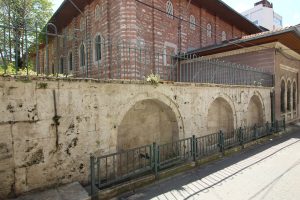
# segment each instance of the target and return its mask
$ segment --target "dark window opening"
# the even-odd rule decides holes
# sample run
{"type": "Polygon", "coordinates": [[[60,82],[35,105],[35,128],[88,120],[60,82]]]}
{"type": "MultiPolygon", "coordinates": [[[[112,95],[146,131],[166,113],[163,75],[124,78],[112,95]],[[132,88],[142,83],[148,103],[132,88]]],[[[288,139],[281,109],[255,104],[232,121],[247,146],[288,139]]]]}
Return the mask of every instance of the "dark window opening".
{"type": "Polygon", "coordinates": [[[62,57],[60,60],[60,68],[59,73],[62,74],[64,73],[64,60],[62,57]]]}
{"type": "Polygon", "coordinates": [[[95,61],[100,61],[102,57],[101,50],[101,45],[102,47],[101,42],[101,37],[99,34],[97,37],[96,35],[95,42],[95,61]]]}
{"type": "Polygon", "coordinates": [[[85,66],[85,49],[84,45],[81,45],[80,50],[80,66],[83,67],[85,66]]]}
{"type": "Polygon", "coordinates": [[[73,69],[73,56],[71,51],[69,54],[69,70],[72,71],[73,69]]]}
{"type": "Polygon", "coordinates": [[[289,81],[288,83],[287,87],[288,85],[287,92],[287,110],[290,111],[291,111],[291,84],[289,81]]]}
{"type": "Polygon", "coordinates": [[[293,110],[296,110],[297,99],[296,96],[297,93],[296,90],[297,92],[296,88],[296,84],[294,81],[293,86],[293,110]]]}
{"type": "Polygon", "coordinates": [[[285,83],[283,80],[281,83],[281,112],[284,113],[285,111],[285,83]]]}

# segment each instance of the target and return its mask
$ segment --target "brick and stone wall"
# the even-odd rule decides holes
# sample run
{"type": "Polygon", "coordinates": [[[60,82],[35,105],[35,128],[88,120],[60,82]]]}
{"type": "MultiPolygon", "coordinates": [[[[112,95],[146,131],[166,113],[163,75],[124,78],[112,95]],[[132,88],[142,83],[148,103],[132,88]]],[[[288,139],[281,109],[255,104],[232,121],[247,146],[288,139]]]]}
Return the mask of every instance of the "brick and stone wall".
{"type": "Polygon", "coordinates": [[[0,198],[33,190],[76,181],[87,184],[89,176],[89,158],[90,154],[97,151],[103,154],[111,153],[126,148],[130,148],[154,142],[163,143],[178,139],[190,137],[194,134],[198,136],[209,134],[213,131],[223,129],[227,130],[254,123],[270,121],[270,88],[198,84],[161,84],[156,86],[141,82],[104,82],[81,80],[55,80],[39,79],[30,81],[26,80],[1,77],[0,83],[0,198]],[[247,109],[254,108],[260,111],[258,116],[247,109]],[[54,122],[56,107],[59,124],[54,122]]]}
{"type": "MultiPolygon", "coordinates": [[[[175,18],[170,18],[165,14],[167,0],[141,1],[150,6],[147,6],[135,0],[112,1],[106,0],[94,0],[84,8],[81,8],[84,14],[79,14],[67,25],[57,33],[62,36],[58,39],[54,36],[49,36],[49,73],[58,73],[61,66],[60,59],[63,59],[63,72],[76,75],[82,77],[86,76],[96,78],[114,78],[118,77],[127,78],[132,78],[135,73],[141,73],[142,66],[136,64],[137,61],[145,63],[144,60],[150,61],[145,70],[148,75],[151,71],[156,72],[161,68],[170,65],[172,61],[170,61],[171,55],[180,52],[186,52],[190,50],[222,43],[221,37],[222,31],[226,31],[226,39],[229,40],[246,34],[243,30],[239,30],[235,25],[223,20],[222,16],[218,16],[218,12],[206,10],[192,3],[188,6],[189,1],[181,0],[172,0],[175,18]],[[102,60],[99,62],[95,62],[95,37],[98,33],[103,37],[102,52],[102,60]],[[81,67],[79,63],[80,58],[79,51],[81,44],[85,45],[87,66],[81,67]],[[189,21],[190,15],[194,15],[196,22],[195,30],[191,29],[189,21]],[[72,51],[73,59],[73,70],[69,71],[69,63],[68,54],[72,51]],[[95,19],[95,9],[97,5],[100,6],[100,15],[99,19],[95,19]],[[212,28],[212,35],[208,38],[206,29],[208,22],[212,28]],[[122,71],[125,69],[133,72],[127,76],[119,74],[118,70],[122,71]],[[80,23],[82,19],[87,23],[83,30],[80,30],[80,23]],[[142,49],[142,58],[136,57],[135,48],[138,52],[142,49]],[[131,43],[131,48],[128,47],[127,43],[131,43]],[[133,60],[127,61],[129,56],[133,60]],[[62,35],[68,35],[65,39],[62,35]],[[125,45],[121,42],[126,41],[125,45]]],[[[44,46],[39,53],[40,62],[39,63],[40,73],[46,73],[46,51],[44,46]]],[[[52,29],[50,33],[54,33],[52,29]]]]}

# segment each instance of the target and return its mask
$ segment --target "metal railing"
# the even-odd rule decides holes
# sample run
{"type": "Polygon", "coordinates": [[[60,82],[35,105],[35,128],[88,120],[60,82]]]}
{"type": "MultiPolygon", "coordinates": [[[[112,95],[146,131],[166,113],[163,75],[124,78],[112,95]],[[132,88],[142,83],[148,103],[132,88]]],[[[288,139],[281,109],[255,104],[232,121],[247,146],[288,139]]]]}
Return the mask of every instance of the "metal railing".
{"type": "Polygon", "coordinates": [[[188,56],[186,61],[181,62],[180,66],[179,81],[182,82],[207,83],[221,84],[236,85],[249,85],[264,86],[271,87],[273,84],[273,80],[272,75],[259,68],[255,68],[244,65],[237,64],[215,59],[197,58],[192,59],[191,55],[188,56]]]}
{"type": "Polygon", "coordinates": [[[260,69],[217,60],[202,58],[197,58],[193,55],[178,53],[163,46],[159,47],[144,41],[137,40],[127,41],[113,41],[107,38],[87,35],[80,31],[74,28],[73,33],[67,32],[58,33],[54,24],[48,24],[45,32],[37,30],[37,27],[27,27],[19,28],[0,24],[0,46],[1,60],[3,64],[2,67],[6,74],[10,62],[14,67],[16,75],[20,69],[26,70],[23,75],[28,76],[34,74],[38,76],[52,76],[88,78],[101,79],[117,79],[144,80],[152,73],[159,76],[162,81],[221,84],[236,85],[272,86],[273,80],[273,76],[260,69]],[[24,38],[12,37],[8,38],[9,32],[21,32],[25,34],[24,38]],[[16,55],[14,52],[20,52],[16,55]]]}
{"type": "Polygon", "coordinates": [[[267,122],[261,126],[254,125],[253,127],[241,127],[229,133],[220,132],[200,137],[191,136],[192,137],[176,141],[166,144],[157,144],[155,143],[141,147],[103,156],[93,155],[90,157],[91,187],[91,196],[94,197],[97,193],[97,189],[103,189],[111,186],[120,183],[148,174],[154,173],[157,178],[159,171],[187,162],[196,161],[217,153],[219,152],[224,154],[225,150],[234,147],[239,146],[266,136],[286,129],[285,119],[271,124],[267,122]]]}

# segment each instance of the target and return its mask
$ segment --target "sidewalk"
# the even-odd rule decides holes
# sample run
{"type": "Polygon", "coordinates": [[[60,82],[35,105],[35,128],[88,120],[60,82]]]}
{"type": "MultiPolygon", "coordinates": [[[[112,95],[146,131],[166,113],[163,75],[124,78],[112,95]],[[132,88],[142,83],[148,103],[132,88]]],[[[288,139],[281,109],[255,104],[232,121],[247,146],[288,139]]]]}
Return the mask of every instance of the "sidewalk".
{"type": "Polygon", "coordinates": [[[223,159],[211,164],[199,168],[156,183],[152,185],[136,191],[134,194],[126,194],[118,198],[131,200],[144,199],[157,199],[161,200],[166,199],[172,199],[223,200],[232,199],[237,200],[256,199],[295,200],[299,199],[300,193],[299,187],[300,183],[300,128],[295,126],[290,128],[290,133],[282,137],[262,145],[257,145],[238,154],[223,159]]]}
{"type": "Polygon", "coordinates": [[[77,182],[70,184],[53,189],[50,189],[45,191],[29,194],[22,196],[12,200],[89,200],[90,198],[88,194],[84,188],[77,182]]]}

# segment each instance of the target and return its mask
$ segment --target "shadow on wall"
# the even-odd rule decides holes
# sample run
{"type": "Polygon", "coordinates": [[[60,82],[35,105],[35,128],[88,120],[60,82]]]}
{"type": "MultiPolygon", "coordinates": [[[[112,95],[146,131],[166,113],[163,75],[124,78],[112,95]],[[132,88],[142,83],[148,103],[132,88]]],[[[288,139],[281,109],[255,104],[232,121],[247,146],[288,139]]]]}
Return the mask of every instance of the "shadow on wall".
{"type": "Polygon", "coordinates": [[[231,106],[224,98],[220,97],[216,99],[215,99],[211,105],[210,106],[208,112],[207,121],[208,119],[207,129],[209,134],[218,132],[221,130],[226,133],[231,133],[234,129],[234,119],[233,110],[231,106]]]}
{"type": "Polygon", "coordinates": [[[145,145],[151,144],[156,141],[159,144],[169,143],[179,139],[179,131],[178,124],[175,113],[173,112],[171,108],[164,103],[158,100],[145,100],[137,102],[126,114],[122,121],[118,131],[117,147],[118,151],[129,149],[145,145]]]}
{"type": "Polygon", "coordinates": [[[260,127],[261,126],[264,124],[264,119],[263,106],[261,101],[257,95],[254,95],[250,100],[248,107],[247,118],[247,125],[248,127],[252,127],[255,125],[260,127]]]}

